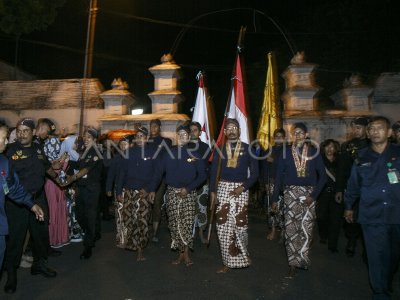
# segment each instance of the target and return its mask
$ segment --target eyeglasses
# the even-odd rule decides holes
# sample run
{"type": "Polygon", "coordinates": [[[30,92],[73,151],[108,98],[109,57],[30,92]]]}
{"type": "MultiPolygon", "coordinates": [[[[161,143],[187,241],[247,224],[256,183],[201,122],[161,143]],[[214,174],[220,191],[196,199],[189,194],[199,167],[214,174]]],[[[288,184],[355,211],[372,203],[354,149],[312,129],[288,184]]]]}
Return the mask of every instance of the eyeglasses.
{"type": "Polygon", "coordinates": [[[229,131],[237,131],[238,129],[238,127],[234,126],[230,127],[228,127],[224,130],[229,131]]]}

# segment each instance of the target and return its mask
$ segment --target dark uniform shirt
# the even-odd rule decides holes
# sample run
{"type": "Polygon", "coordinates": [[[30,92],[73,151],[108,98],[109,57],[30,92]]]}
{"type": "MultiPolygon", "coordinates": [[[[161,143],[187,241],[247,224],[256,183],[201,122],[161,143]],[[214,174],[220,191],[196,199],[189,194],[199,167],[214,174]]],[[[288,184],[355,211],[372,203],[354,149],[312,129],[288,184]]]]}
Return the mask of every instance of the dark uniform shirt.
{"type": "Polygon", "coordinates": [[[400,224],[400,183],[389,183],[388,172],[391,170],[400,172],[400,146],[389,144],[382,154],[373,151],[370,147],[358,151],[358,156],[352,168],[351,174],[344,197],[345,210],[351,210],[355,202],[360,198],[358,221],[361,224],[400,224]]]}
{"type": "Polygon", "coordinates": [[[155,177],[152,184],[152,190],[154,190],[159,184],[164,173],[165,173],[165,181],[167,185],[177,188],[185,188],[189,192],[195,189],[205,182],[206,178],[207,178],[205,162],[197,152],[188,151],[187,145],[183,146],[176,146],[172,147],[171,151],[165,152],[159,157],[155,174],[155,177]]]}
{"type": "Polygon", "coordinates": [[[116,187],[116,191],[117,195],[121,195],[123,188],[138,190],[143,189],[147,192],[155,192],[154,188],[152,185],[152,181],[155,173],[156,167],[157,162],[154,156],[154,148],[149,146],[150,145],[146,145],[142,147],[135,147],[130,149],[128,155],[128,159],[121,159],[120,172],[117,178],[116,187]]]}
{"type": "Polygon", "coordinates": [[[106,191],[110,193],[113,189],[113,185],[115,184],[120,171],[123,166],[125,160],[123,156],[119,153],[117,153],[110,159],[104,160],[104,165],[103,172],[106,167],[108,169],[106,175],[107,173],[106,180],[106,191]]]}
{"type": "Polygon", "coordinates": [[[339,159],[337,182],[336,188],[337,192],[343,192],[346,188],[347,182],[350,176],[351,168],[359,150],[368,147],[369,143],[369,139],[361,139],[355,138],[342,144],[341,149],[341,153],[339,159]]]}
{"type": "MultiPolygon", "coordinates": [[[[314,188],[310,196],[315,199],[316,199],[322,190],[326,182],[326,173],[324,164],[321,156],[314,147],[309,147],[308,157],[311,159],[307,161],[306,168],[306,177],[299,177],[298,178],[291,147],[288,146],[283,154],[279,156],[277,163],[277,172],[276,174],[274,191],[272,197],[272,202],[277,202],[279,193],[286,186],[292,185],[297,186],[313,186],[314,188]]],[[[298,151],[301,155],[303,147],[300,147],[298,151]]]]}
{"type": "Polygon", "coordinates": [[[100,183],[102,172],[103,162],[102,164],[102,159],[96,151],[94,147],[91,147],[88,151],[83,153],[82,157],[77,161],[77,165],[79,170],[86,168],[89,170],[87,174],[77,180],[77,185],[82,186],[86,186],[100,183]]]}
{"type": "Polygon", "coordinates": [[[197,140],[196,142],[192,140],[188,144],[188,148],[197,152],[200,154],[201,158],[206,159],[204,160],[208,161],[211,154],[211,151],[209,145],[200,140],[197,140]]]}
{"type": "Polygon", "coordinates": [[[155,149],[162,148],[165,150],[165,147],[171,148],[172,147],[172,143],[171,139],[162,137],[162,136],[159,135],[155,137],[151,137],[148,139],[148,143],[150,147],[154,147],[155,149]]]}
{"type": "MultiPolygon", "coordinates": [[[[226,146],[223,147],[222,152],[223,156],[221,159],[221,169],[220,180],[224,180],[230,182],[243,182],[243,185],[246,191],[257,181],[259,174],[258,160],[256,158],[255,153],[250,154],[250,146],[242,141],[241,146],[241,150],[240,150],[236,168],[228,167],[227,166],[228,161],[227,157],[226,146]]],[[[213,161],[212,162],[210,174],[210,192],[216,192],[216,180],[218,165],[220,154],[218,151],[214,151],[213,161]]],[[[230,145],[233,153],[236,146],[236,142],[230,145]]]]}
{"type": "Polygon", "coordinates": [[[32,200],[32,196],[29,194],[27,194],[23,187],[20,183],[18,177],[12,168],[9,164],[6,157],[2,154],[0,154],[0,218],[0,235],[4,236],[8,234],[8,225],[5,211],[4,206],[5,202],[5,195],[16,203],[25,205],[29,208],[32,208],[34,204],[32,200]]]}
{"type": "Polygon", "coordinates": [[[260,157],[264,158],[260,160],[260,178],[263,182],[267,182],[268,181],[273,182],[276,176],[277,165],[277,161],[282,152],[287,146],[279,145],[275,145],[271,147],[273,148],[268,149],[265,151],[262,150],[260,153],[260,157]],[[270,162],[265,158],[270,157],[274,160],[270,162]]]}
{"type": "Polygon", "coordinates": [[[9,159],[11,165],[17,174],[23,187],[27,192],[34,193],[41,191],[44,185],[46,172],[51,166],[51,165],[45,155],[42,147],[36,143],[32,143],[30,147],[25,147],[17,141],[8,146],[6,155],[9,159]]]}

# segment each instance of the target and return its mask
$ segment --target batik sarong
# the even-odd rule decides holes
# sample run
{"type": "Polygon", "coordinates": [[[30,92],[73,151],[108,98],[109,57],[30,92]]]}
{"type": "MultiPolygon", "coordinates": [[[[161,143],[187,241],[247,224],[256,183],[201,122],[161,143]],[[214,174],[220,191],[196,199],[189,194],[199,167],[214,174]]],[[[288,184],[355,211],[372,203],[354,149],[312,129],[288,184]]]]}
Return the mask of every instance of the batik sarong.
{"type": "Polygon", "coordinates": [[[186,246],[193,249],[193,237],[192,233],[195,214],[196,191],[194,190],[186,195],[188,196],[183,198],[179,195],[180,189],[168,186],[165,196],[166,198],[166,209],[168,218],[169,228],[171,235],[171,249],[177,250],[183,252],[186,246]]]}
{"type": "Polygon", "coordinates": [[[71,242],[81,242],[82,240],[82,230],[76,218],[75,207],[76,192],[76,188],[75,185],[70,185],[65,191],[66,199],[68,215],[67,218],[68,227],[69,231],[69,235],[71,242]]]}
{"type": "Polygon", "coordinates": [[[124,195],[124,203],[131,203],[128,207],[129,211],[125,215],[127,218],[129,215],[129,220],[127,219],[125,223],[127,227],[127,232],[125,248],[135,251],[139,249],[143,249],[147,246],[149,238],[149,234],[150,208],[150,204],[147,199],[149,197],[140,197],[139,191],[135,190],[125,190],[124,195]]]}
{"type": "MultiPolygon", "coordinates": [[[[282,230],[284,226],[283,205],[284,207],[283,195],[280,193],[278,197],[277,206],[278,211],[272,211],[270,207],[268,207],[268,222],[270,227],[281,228],[282,230]]],[[[266,193],[270,193],[266,196],[272,196],[272,195],[274,191],[274,183],[266,183],[265,186],[266,193]]],[[[271,203],[268,204],[271,205],[271,203]]]]}
{"type": "Polygon", "coordinates": [[[315,217],[315,200],[308,206],[302,203],[299,198],[302,196],[310,196],[313,190],[313,187],[307,186],[286,186],[284,193],[284,200],[285,208],[284,206],[285,229],[285,242],[289,266],[292,266],[300,268],[307,269],[310,263],[309,255],[310,245],[312,238],[312,234],[315,217]]]}
{"type": "Polygon", "coordinates": [[[217,233],[220,245],[223,263],[226,266],[230,268],[239,268],[248,267],[250,264],[248,249],[248,235],[247,231],[248,227],[248,209],[249,191],[243,192],[237,197],[231,196],[228,194],[243,183],[239,183],[220,181],[218,185],[217,196],[218,203],[216,213],[216,221],[217,233]]]}
{"type": "Polygon", "coordinates": [[[207,212],[209,188],[207,184],[202,187],[201,187],[197,193],[196,202],[196,213],[195,217],[193,235],[195,231],[195,227],[199,227],[200,230],[204,230],[207,224],[207,212]]]}
{"type": "Polygon", "coordinates": [[[132,247],[132,245],[128,243],[127,237],[128,235],[128,231],[132,230],[132,222],[131,218],[133,209],[133,202],[129,200],[133,197],[127,197],[125,188],[122,193],[122,197],[123,201],[119,202],[114,194],[115,202],[115,210],[116,232],[117,230],[116,237],[116,246],[120,248],[125,248],[130,249],[129,246],[132,247]]]}

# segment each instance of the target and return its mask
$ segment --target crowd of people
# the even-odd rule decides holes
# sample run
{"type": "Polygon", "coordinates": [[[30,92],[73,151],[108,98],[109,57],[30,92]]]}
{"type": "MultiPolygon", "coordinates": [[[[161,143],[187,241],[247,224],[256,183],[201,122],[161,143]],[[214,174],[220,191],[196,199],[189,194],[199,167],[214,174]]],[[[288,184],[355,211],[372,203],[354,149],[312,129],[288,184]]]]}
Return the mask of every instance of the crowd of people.
{"type": "Polygon", "coordinates": [[[40,274],[46,277],[55,277],[58,273],[47,265],[47,257],[61,255],[59,248],[73,242],[82,242],[83,248],[80,259],[87,260],[91,258],[96,241],[101,237],[101,218],[110,219],[110,203],[114,209],[116,229],[116,247],[137,252],[136,261],[146,260],[145,251],[149,241],[157,243],[162,210],[165,206],[172,247],[179,254],[172,264],[182,264],[189,267],[194,263],[190,255],[196,231],[203,243],[208,243],[214,217],[223,266],[216,273],[225,273],[233,269],[250,267],[251,260],[248,250],[248,207],[251,193],[258,194],[267,208],[270,231],[266,236],[270,240],[280,237],[285,245],[289,269],[287,277],[292,278],[301,270],[310,268],[310,249],[312,244],[314,224],[318,226],[319,243],[325,244],[332,253],[338,253],[338,240],[343,224],[348,241],[345,250],[347,256],[352,257],[358,244],[362,245],[364,261],[368,264],[371,285],[375,299],[390,299],[392,281],[400,256],[400,121],[392,125],[385,117],[359,117],[352,121],[352,138],[341,145],[333,139],[327,139],[319,145],[309,139],[307,125],[295,122],[289,135],[282,127],[274,131],[272,145],[266,149],[240,141],[241,130],[238,120],[228,118],[224,124],[224,140],[213,149],[200,140],[202,126],[196,122],[188,122],[176,128],[176,145],[161,135],[161,120],[151,120],[149,128],[139,125],[134,129],[136,133],[123,136],[115,149],[95,128],[88,127],[82,135],[55,136],[56,126],[50,119],[20,119],[12,133],[5,124],[0,124],[0,153],[2,188],[0,202],[0,259],[7,274],[7,280],[4,289],[6,293],[15,293],[17,286],[17,267],[30,267],[32,275],[40,274]]]}

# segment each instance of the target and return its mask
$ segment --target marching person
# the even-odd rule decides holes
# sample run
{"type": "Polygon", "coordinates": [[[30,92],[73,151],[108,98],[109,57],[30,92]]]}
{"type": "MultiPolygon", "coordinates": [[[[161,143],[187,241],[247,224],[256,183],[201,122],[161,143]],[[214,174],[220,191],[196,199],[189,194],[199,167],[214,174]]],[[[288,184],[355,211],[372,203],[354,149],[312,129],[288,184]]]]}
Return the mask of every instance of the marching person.
{"type": "MultiPolygon", "coordinates": [[[[347,182],[350,176],[351,168],[359,150],[368,147],[369,143],[369,139],[367,138],[366,129],[368,122],[368,118],[364,117],[357,117],[351,121],[352,138],[341,145],[341,154],[339,158],[338,174],[337,178],[335,199],[337,203],[341,203],[343,200],[343,194],[346,190],[347,182]]],[[[361,225],[353,221],[353,223],[346,223],[344,228],[346,237],[348,240],[346,246],[346,255],[349,257],[353,257],[355,253],[355,249],[357,244],[357,240],[362,237],[361,225]]],[[[354,210],[356,214],[358,211],[358,202],[356,200],[354,210]]]]}
{"type": "MultiPolygon", "coordinates": [[[[167,138],[161,136],[161,121],[158,119],[154,119],[150,121],[150,136],[148,140],[150,147],[154,147],[156,156],[160,155],[172,147],[172,143],[171,139],[167,138]]],[[[152,242],[158,242],[158,232],[159,226],[161,219],[161,210],[166,189],[165,180],[162,180],[157,188],[155,197],[152,211],[152,215],[153,233],[152,242]]]]}
{"type": "Polygon", "coordinates": [[[96,231],[96,220],[98,211],[97,211],[99,202],[101,173],[103,165],[99,150],[96,145],[99,134],[95,128],[89,127],[84,133],[83,137],[85,148],[83,153],[77,162],[75,169],[79,170],[78,173],[71,176],[67,176],[67,180],[61,185],[67,186],[76,180],[77,187],[76,210],[76,215],[78,222],[84,233],[83,246],[84,244],[84,250],[80,256],[80,259],[89,259],[92,255],[92,249],[95,245],[96,231]]]}
{"type": "Polygon", "coordinates": [[[272,209],[276,211],[279,192],[283,190],[284,198],[285,242],[289,268],[288,278],[293,278],[297,271],[297,268],[304,269],[308,269],[310,263],[309,252],[315,217],[315,203],[318,196],[326,183],[326,173],[322,158],[317,149],[313,147],[309,142],[306,142],[307,128],[304,123],[295,123],[293,127],[294,140],[292,146],[286,148],[285,152],[280,155],[277,162],[277,170],[274,191],[272,197],[272,209]]]}
{"type": "Polygon", "coordinates": [[[176,131],[177,133],[177,145],[169,151],[164,152],[160,158],[157,166],[153,184],[153,190],[160,182],[164,174],[167,187],[166,196],[167,207],[166,207],[171,237],[171,249],[179,251],[178,259],[172,262],[176,265],[182,262],[187,266],[194,264],[189,255],[189,249],[193,249],[193,236],[192,231],[195,214],[196,189],[204,183],[206,179],[206,172],[205,163],[199,154],[188,149],[188,145],[190,134],[189,128],[184,126],[179,126],[176,131]]]}
{"type": "MultiPolygon", "coordinates": [[[[119,174],[121,170],[126,164],[129,157],[129,148],[133,139],[133,136],[129,135],[123,138],[118,142],[118,147],[121,152],[117,151],[111,159],[105,160],[105,164],[108,169],[106,183],[106,192],[108,197],[112,197],[115,185],[119,174]]],[[[116,247],[124,249],[129,249],[132,247],[127,245],[127,231],[128,231],[127,227],[128,223],[131,223],[130,217],[132,212],[126,206],[130,204],[126,201],[119,201],[115,196],[115,209],[116,235],[116,247]]]]}
{"type": "Polygon", "coordinates": [[[337,248],[340,230],[343,224],[343,202],[337,202],[335,197],[337,177],[338,162],[339,158],[340,144],[336,141],[332,139],[326,139],[320,146],[327,176],[327,182],[317,200],[316,212],[319,234],[321,244],[328,244],[328,249],[333,253],[337,253],[338,249],[337,248]]]}
{"type": "Polygon", "coordinates": [[[358,221],[361,225],[365,242],[366,252],[368,259],[368,266],[370,283],[373,291],[373,299],[391,299],[390,295],[393,277],[398,265],[400,256],[400,147],[389,143],[388,140],[391,135],[390,121],[386,118],[379,115],[371,119],[366,130],[371,142],[370,146],[359,151],[351,172],[344,198],[345,212],[344,216],[347,222],[351,223],[355,221],[353,208],[355,202],[359,200],[359,208],[358,221]]]}
{"type": "Polygon", "coordinates": [[[15,171],[11,170],[7,159],[3,154],[8,143],[7,134],[8,136],[8,129],[6,125],[0,122],[0,171],[1,169],[0,183],[2,187],[0,190],[0,265],[2,265],[4,254],[6,247],[6,236],[8,233],[8,229],[7,218],[5,212],[5,197],[7,197],[16,203],[24,205],[32,211],[35,215],[37,220],[42,221],[44,220],[44,214],[41,208],[37,204],[33,203],[32,195],[31,195],[24,191],[23,187],[20,183],[15,171]]]}
{"type": "Polygon", "coordinates": [[[145,127],[138,127],[135,139],[135,146],[129,150],[128,156],[121,165],[120,173],[117,177],[116,188],[117,201],[121,203],[126,210],[125,222],[126,230],[126,238],[125,249],[137,251],[137,261],[144,261],[145,259],[143,252],[148,243],[149,237],[149,226],[151,214],[151,204],[154,198],[149,196],[150,192],[154,192],[151,185],[156,166],[156,160],[154,157],[154,148],[147,145],[148,131],[145,127]]]}
{"type": "Polygon", "coordinates": [[[35,133],[35,122],[29,118],[24,118],[19,121],[16,127],[17,141],[9,145],[5,155],[9,158],[10,168],[15,170],[25,191],[31,194],[35,204],[37,204],[44,210],[44,221],[40,222],[23,207],[9,201],[6,202],[6,210],[8,218],[9,228],[9,237],[7,241],[7,245],[4,262],[4,268],[7,272],[8,276],[4,289],[6,293],[15,293],[17,284],[17,269],[20,263],[26,233],[28,229],[32,238],[33,263],[31,269],[31,275],[41,274],[45,277],[55,277],[58,273],[47,266],[47,260],[49,248],[49,236],[48,225],[49,219],[47,202],[44,191],[44,187],[46,172],[54,181],[57,176],[46,157],[41,146],[33,142],[33,138],[35,133]]]}
{"type": "MultiPolygon", "coordinates": [[[[207,226],[207,211],[209,190],[209,186],[207,182],[202,186],[200,186],[197,190],[196,213],[194,227],[194,235],[195,233],[195,228],[198,228],[200,238],[203,243],[207,243],[207,239],[204,235],[204,231],[207,226]]],[[[202,132],[200,123],[196,122],[192,122],[189,124],[190,132],[190,141],[188,145],[188,148],[199,153],[201,157],[205,161],[207,174],[208,176],[209,170],[209,165],[208,161],[211,153],[210,148],[207,144],[200,140],[200,136],[202,132]]]]}
{"type": "Polygon", "coordinates": [[[224,273],[233,268],[244,268],[250,266],[251,263],[247,246],[248,242],[248,214],[249,188],[257,181],[258,175],[258,162],[255,156],[250,153],[250,146],[240,140],[240,127],[239,122],[235,119],[228,118],[225,123],[224,133],[227,139],[221,153],[214,151],[210,174],[210,199],[212,210],[217,204],[216,213],[217,232],[222,256],[223,267],[218,270],[217,273],[224,273]],[[218,179],[218,173],[220,173],[220,177],[218,179]]]}
{"type": "MultiPolygon", "coordinates": [[[[276,175],[277,165],[277,161],[279,157],[286,148],[286,133],[283,128],[279,128],[274,131],[273,136],[274,145],[267,150],[267,158],[260,161],[260,175],[262,183],[265,187],[265,191],[269,199],[271,198],[274,188],[274,183],[276,175]]],[[[273,240],[283,234],[283,232],[279,232],[284,229],[283,208],[283,196],[281,193],[278,198],[277,207],[277,211],[269,211],[268,217],[271,229],[267,236],[267,240],[273,240]]]]}

